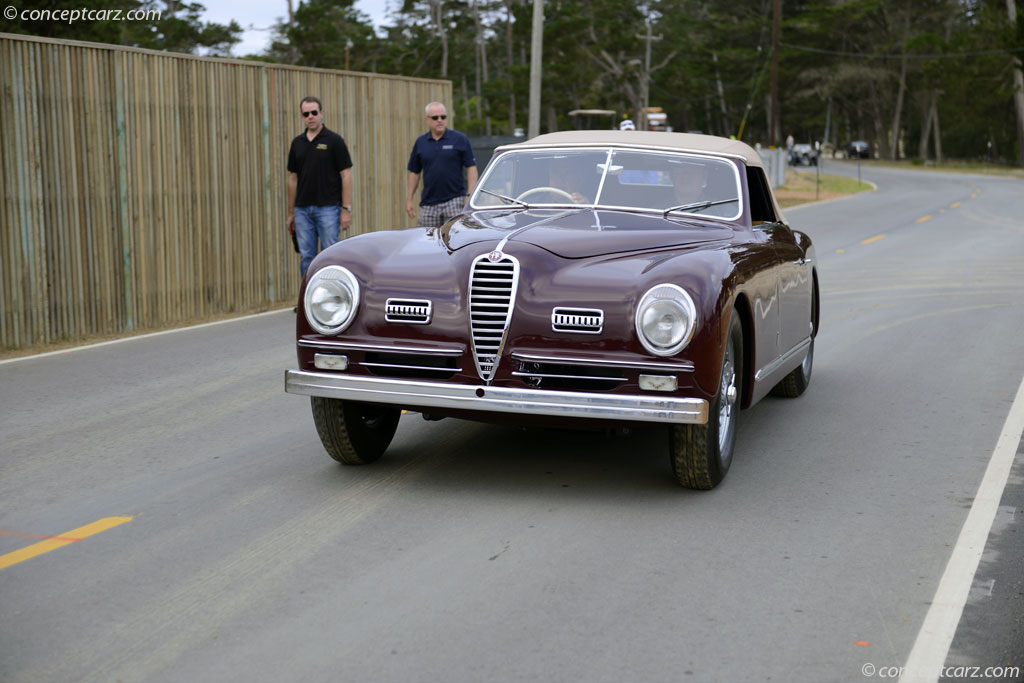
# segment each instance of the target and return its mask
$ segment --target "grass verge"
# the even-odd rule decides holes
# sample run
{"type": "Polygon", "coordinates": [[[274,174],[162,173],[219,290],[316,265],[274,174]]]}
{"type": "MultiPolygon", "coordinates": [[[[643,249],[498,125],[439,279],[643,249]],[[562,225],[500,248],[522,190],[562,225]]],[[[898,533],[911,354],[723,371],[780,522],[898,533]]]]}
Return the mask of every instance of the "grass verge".
{"type": "Polygon", "coordinates": [[[775,189],[775,195],[783,209],[811,202],[839,198],[847,195],[872,189],[870,184],[851,178],[824,173],[817,175],[814,169],[802,170],[787,168],[786,173],[786,183],[775,189]]]}

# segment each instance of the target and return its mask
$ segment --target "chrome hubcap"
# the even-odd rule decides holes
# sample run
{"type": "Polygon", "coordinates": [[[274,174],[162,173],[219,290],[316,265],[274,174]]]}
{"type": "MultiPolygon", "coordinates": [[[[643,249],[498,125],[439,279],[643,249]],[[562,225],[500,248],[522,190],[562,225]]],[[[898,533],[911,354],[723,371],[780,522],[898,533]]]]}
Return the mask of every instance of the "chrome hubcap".
{"type": "Polygon", "coordinates": [[[728,441],[733,424],[738,394],[738,390],[736,386],[736,369],[733,354],[733,345],[730,341],[727,347],[725,360],[723,367],[719,396],[719,427],[718,432],[719,452],[721,453],[728,441]]]}

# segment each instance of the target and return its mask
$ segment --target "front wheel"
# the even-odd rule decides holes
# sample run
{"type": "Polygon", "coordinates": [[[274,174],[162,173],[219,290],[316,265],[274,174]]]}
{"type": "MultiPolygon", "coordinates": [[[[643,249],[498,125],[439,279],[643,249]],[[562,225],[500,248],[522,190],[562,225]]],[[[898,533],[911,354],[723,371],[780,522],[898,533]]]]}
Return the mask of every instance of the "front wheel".
{"type": "Polygon", "coordinates": [[[684,487],[693,489],[710,490],[723,480],[731,464],[736,438],[743,360],[743,339],[742,328],[734,311],[731,317],[719,385],[717,393],[709,408],[708,422],[703,425],[675,425],[670,428],[669,448],[670,462],[678,483],[684,487]]]}
{"type": "Polygon", "coordinates": [[[329,398],[311,397],[311,404],[314,421],[324,448],[333,459],[345,465],[356,465],[367,464],[380,458],[391,442],[396,431],[401,413],[400,409],[329,398]]]}

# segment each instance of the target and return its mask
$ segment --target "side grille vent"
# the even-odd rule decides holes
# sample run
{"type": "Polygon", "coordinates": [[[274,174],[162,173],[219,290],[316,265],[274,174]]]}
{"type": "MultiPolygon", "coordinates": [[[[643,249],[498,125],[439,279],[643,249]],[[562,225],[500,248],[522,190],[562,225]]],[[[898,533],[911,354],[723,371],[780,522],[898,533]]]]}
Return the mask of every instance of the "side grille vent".
{"type": "Polygon", "coordinates": [[[552,322],[552,330],[556,332],[592,334],[599,334],[603,328],[603,311],[599,309],[557,307],[552,310],[551,318],[552,322]]]}
{"type": "Polygon", "coordinates": [[[365,360],[358,364],[368,368],[371,373],[378,376],[432,379],[437,380],[449,379],[461,369],[456,365],[457,358],[414,354],[367,352],[365,360]]]}
{"type": "Polygon", "coordinates": [[[497,261],[491,261],[488,255],[481,255],[475,259],[471,271],[469,287],[470,330],[474,358],[479,376],[486,382],[493,378],[513,311],[519,271],[519,264],[516,259],[504,255],[497,261]]]}
{"type": "Polygon", "coordinates": [[[390,323],[425,324],[430,324],[432,311],[432,302],[428,300],[403,299],[390,298],[386,300],[385,315],[385,320],[390,323]]]}
{"type": "Polygon", "coordinates": [[[627,380],[621,369],[612,367],[588,366],[587,365],[543,362],[516,361],[512,375],[521,378],[524,383],[531,387],[540,388],[591,391],[613,390],[627,380]]]}

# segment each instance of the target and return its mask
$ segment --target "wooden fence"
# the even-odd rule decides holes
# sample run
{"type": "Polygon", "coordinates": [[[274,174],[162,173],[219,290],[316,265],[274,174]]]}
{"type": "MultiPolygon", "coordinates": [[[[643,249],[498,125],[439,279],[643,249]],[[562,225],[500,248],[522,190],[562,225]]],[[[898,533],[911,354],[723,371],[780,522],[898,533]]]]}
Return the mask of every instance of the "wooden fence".
{"type": "Polygon", "coordinates": [[[348,235],[411,225],[404,211],[407,156],[415,137],[425,131],[422,106],[433,100],[451,102],[451,83],[444,81],[303,68],[256,62],[207,58],[97,44],[0,34],[0,172],[3,186],[0,207],[0,347],[19,349],[44,343],[158,328],[227,313],[263,310],[296,299],[299,284],[298,257],[285,230],[287,154],[291,139],[303,130],[298,103],[304,95],[317,95],[324,103],[326,125],[346,138],[353,160],[354,220],[348,235]]]}

